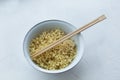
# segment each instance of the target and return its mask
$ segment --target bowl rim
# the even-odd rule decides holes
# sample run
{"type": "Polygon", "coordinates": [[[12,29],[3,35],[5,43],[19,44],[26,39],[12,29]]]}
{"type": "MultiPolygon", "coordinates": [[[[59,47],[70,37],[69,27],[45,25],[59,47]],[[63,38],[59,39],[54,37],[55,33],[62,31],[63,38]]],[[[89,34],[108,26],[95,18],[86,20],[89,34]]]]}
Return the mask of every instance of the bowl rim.
{"type": "Polygon", "coordinates": [[[81,50],[77,52],[79,52],[81,53],[81,57],[80,55],[76,63],[74,63],[76,64],[72,66],[66,69],[67,68],[65,68],[58,70],[47,70],[40,67],[33,62],[32,61],[30,57],[27,56],[30,55],[26,52],[25,43],[27,39],[28,34],[35,28],[40,24],[47,22],[53,21],[60,22],[71,25],[74,29],[77,29],[75,26],[67,22],[62,20],[57,20],[53,19],[51,20],[46,20],[38,23],[31,28],[29,29],[24,38],[23,43],[23,52],[26,59],[29,64],[34,68],[39,71],[41,71],[47,73],[59,73],[67,71],[71,69],[77,65],[80,61],[83,55],[84,49],[84,40],[82,34],[80,33],[77,34],[79,38],[80,41],[78,42],[81,44],[78,44],[82,46],[82,50],[80,47],[81,50]]]}

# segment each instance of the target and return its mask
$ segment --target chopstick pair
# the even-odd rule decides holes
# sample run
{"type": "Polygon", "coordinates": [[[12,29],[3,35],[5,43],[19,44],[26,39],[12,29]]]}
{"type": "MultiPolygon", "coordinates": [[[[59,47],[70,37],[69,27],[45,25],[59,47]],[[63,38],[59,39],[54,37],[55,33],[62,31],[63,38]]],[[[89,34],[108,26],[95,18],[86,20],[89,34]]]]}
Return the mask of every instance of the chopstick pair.
{"type": "Polygon", "coordinates": [[[32,58],[33,56],[33,58],[38,56],[46,51],[59,44],[64,41],[77,34],[81,32],[94,25],[99,22],[104,20],[105,18],[106,20],[106,16],[104,15],[103,15],[99,17],[89,23],[78,29],[73,32],[70,33],[66,35],[61,38],[50,44],[46,47],[44,49],[40,50],[37,52],[31,55],[32,58]]]}

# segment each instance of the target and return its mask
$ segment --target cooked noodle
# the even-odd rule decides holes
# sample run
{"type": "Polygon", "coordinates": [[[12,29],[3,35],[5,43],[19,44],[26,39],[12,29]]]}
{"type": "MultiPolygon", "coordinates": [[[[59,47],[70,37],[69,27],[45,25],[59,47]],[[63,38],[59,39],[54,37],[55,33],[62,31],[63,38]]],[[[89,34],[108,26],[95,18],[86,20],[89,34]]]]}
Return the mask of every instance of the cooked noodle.
{"type": "MultiPolygon", "coordinates": [[[[69,40],[66,40],[58,45],[47,51],[41,54],[35,58],[32,58],[32,59],[36,64],[45,69],[52,70],[56,70],[64,68],[70,64],[73,60],[76,54],[76,46],[73,40],[71,39],[67,39],[69,40]]],[[[60,29],[52,29],[54,30],[46,31],[45,31],[37,36],[36,38],[32,39],[32,40],[29,47],[30,54],[34,54],[35,53],[39,50],[43,49],[43,48],[51,43],[52,43],[57,40],[64,36],[66,34],[60,29]]]]}

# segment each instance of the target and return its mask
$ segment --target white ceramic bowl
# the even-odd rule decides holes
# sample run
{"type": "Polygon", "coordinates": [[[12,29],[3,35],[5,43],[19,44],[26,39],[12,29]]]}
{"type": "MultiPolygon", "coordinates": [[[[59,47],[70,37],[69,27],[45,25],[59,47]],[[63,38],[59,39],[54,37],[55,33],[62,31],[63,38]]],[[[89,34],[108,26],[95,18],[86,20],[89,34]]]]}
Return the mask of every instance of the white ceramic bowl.
{"type": "Polygon", "coordinates": [[[75,59],[70,63],[72,64],[70,64],[66,67],[62,69],[58,70],[47,70],[40,67],[34,63],[31,59],[29,53],[30,55],[29,50],[29,45],[31,40],[36,37],[36,35],[46,30],[57,28],[58,28],[62,29],[65,33],[69,33],[76,30],[76,27],[72,25],[71,24],[64,21],[58,20],[46,20],[48,21],[44,21],[39,23],[30,29],[26,35],[24,39],[23,45],[23,49],[25,57],[30,64],[36,69],[43,72],[50,73],[60,73],[68,70],[74,67],[80,60],[83,54],[84,49],[83,38],[81,34],[80,33],[73,37],[71,38],[74,40],[77,47],[77,53],[75,59]]]}

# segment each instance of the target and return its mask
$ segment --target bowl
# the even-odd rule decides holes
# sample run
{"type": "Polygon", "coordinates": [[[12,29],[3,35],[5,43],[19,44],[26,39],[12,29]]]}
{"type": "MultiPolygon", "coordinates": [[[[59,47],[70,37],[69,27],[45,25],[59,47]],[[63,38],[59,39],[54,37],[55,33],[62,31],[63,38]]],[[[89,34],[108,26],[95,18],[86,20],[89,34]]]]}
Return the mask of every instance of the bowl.
{"type": "Polygon", "coordinates": [[[78,34],[72,37],[71,39],[73,39],[76,45],[77,49],[77,53],[73,61],[66,67],[62,69],[58,70],[47,70],[40,67],[32,61],[31,57],[30,56],[29,47],[30,41],[34,38],[39,34],[46,30],[57,28],[59,28],[65,32],[66,34],[76,30],[77,28],[71,24],[67,22],[59,20],[47,20],[42,22],[41,22],[32,27],[27,33],[24,39],[23,44],[23,49],[25,57],[30,64],[32,66],[36,69],[43,72],[50,73],[59,73],[67,71],[74,67],[81,59],[82,55],[83,55],[84,47],[83,38],[80,32],[79,34],[78,34]]]}

